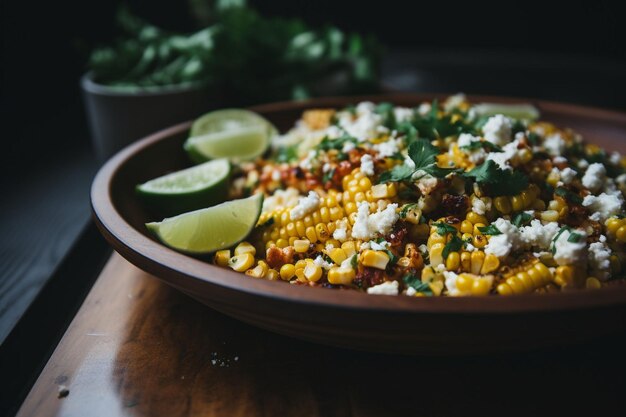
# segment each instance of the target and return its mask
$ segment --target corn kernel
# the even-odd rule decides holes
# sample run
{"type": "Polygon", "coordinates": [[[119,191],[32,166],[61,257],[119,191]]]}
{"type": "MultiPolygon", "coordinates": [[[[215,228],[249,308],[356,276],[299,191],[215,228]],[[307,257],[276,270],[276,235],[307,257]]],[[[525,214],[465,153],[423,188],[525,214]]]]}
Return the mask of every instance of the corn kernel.
{"type": "Polygon", "coordinates": [[[435,243],[430,247],[429,252],[429,256],[431,265],[435,267],[439,265],[443,264],[444,261],[443,257],[443,253],[442,253],[445,246],[443,243],[435,243]]]}
{"type": "Polygon", "coordinates": [[[268,267],[267,263],[263,261],[259,261],[256,267],[249,269],[245,272],[246,274],[247,275],[256,278],[264,278],[266,275],[268,271],[268,267]]]}
{"type": "Polygon", "coordinates": [[[474,229],[473,224],[468,220],[463,220],[461,223],[460,230],[463,234],[464,233],[472,234],[474,229]]]}
{"type": "Polygon", "coordinates": [[[322,272],[323,272],[321,267],[313,263],[308,263],[304,269],[304,276],[308,281],[315,282],[319,280],[322,276],[322,272]]]}
{"type": "Polygon", "coordinates": [[[304,253],[308,251],[310,246],[310,241],[306,239],[301,239],[303,240],[296,240],[293,245],[294,248],[296,252],[300,253],[304,253]]]}
{"type": "Polygon", "coordinates": [[[361,263],[365,266],[371,267],[383,270],[385,269],[389,261],[389,256],[385,252],[372,250],[368,250],[363,251],[361,255],[361,263]]]}
{"type": "Polygon", "coordinates": [[[265,277],[266,280],[275,281],[279,279],[279,272],[274,269],[269,269],[266,274],[265,277]]]}
{"type": "Polygon", "coordinates": [[[354,241],[346,241],[341,244],[341,248],[345,253],[347,258],[353,256],[356,252],[357,249],[354,241]]]}
{"type": "Polygon", "coordinates": [[[216,252],[215,257],[215,261],[217,265],[224,267],[228,266],[228,263],[231,256],[230,254],[230,250],[226,249],[227,250],[221,250],[216,252]]]}
{"type": "Polygon", "coordinates": [[[446,269],[450,271],[454,271],[458,269],[460,265],[460,256],[459,252],[450,252],[446,260],[446,269]]]}
{"type": "Polygon", "coordinates": [[[356,275],[354,269],[347,267],[334,267],[329,270],[327,278],[329,283],[336,285],[347,285],[351,284],[356,275]]]}
{"type": "Polygon", "coordinates": [[[295,266],[292,264],[284,264],[280,269],[279,274],[280,272],[280,278],[285,281],[288,281],[294,277],[295,273],[295,266]]]}
{"type": "Polygon", "coordinates": [[[248,242],[245,242],[245,241],[238,244],[234,251],[234,255],[241,255],[245,253],[249,253],[253,255],[253,257],[256,253],[256,250],[254,246],[248,242]]]}
{"type": "Polygon", "coordinates": [[[597,289],[602,287],[602,285],[600,281],[597,278],[593,277],[588,277],[585,282],[585,287],[589,289],[597,289]]]}
{"type": "Polygon", "coordinates": [[[493,204],[496,210],[503,214],[508,214],[510,213],[512,209],[510,200],[506,197],[502,196],[498,197],[497,197],[493,200],[493,204]]]}
{"type": "Polygon", "coordinates": [[[493,254],[486,254],[485,257],[480,273],[484,275],[488,274],[494,271],[499,267],[500,263],[498,257],[493,254]]]}
{"type": "Polygon", "coordinates": [[[238,272],[243,272],[250,268],[254,265],[254,260],[255,262],[254,256],[250,253],[245,253],[241,255],[235,255],[229,259],[228,266],[232,269],[238,272]]]}
{"type": "Polygon", "coordinates": [[[289,243],[287,239],[286,239],[281,238],[276,241],[276,245],[281,249],[286,247],[289,246],[289,243]]]}
{"type": "Polygon", "coordinates": [[[467,220],[473,224],[473,225],[477,223],[487,224],[488,222],[486,218],[482,215],[480,215],[472,211],[469,211],[466,216],[466,220],[467,220]]]}
{"type": "Polygon", "coordinates": [[[471,266],[470,270],[472,274],[478,275],[480,272],[482,268],[484,261],[485,257],[485,253],[481,251],[475,251],[471,253],[471,266]]]}
{"type": "Polygon", "coordinates": [[[347,259],[346,253],[343,249],[339,248],[335,248],[330,251],[329,256],[333,261],[333,262],[337,264],[341,264],[345,259],[347,259]]]}

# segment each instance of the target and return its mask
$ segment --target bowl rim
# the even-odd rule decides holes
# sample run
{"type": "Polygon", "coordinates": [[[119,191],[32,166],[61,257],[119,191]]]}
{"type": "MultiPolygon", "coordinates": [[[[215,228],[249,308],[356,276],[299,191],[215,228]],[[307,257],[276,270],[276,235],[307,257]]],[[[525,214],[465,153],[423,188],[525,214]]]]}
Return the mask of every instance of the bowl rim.
{"type": "MultiPolygon", "coordinates": [[[[174,250],[144,235],[128,223],[116,209],[111,193],[112,181],[120,168],[144,149],[173,135],[179,134],[190,128],[191,120],[156,132],[122,149],[103,165],[94,178],[91,189],[92,218],[108,242],[130,262],[156,275],[164,269],[178,277],[191,278],[222,289],[269,300],[357,312],[392,312],[404,314],[463,314],[467,315],[536,313],[548,311],[563,311],[609,307],[626,303],[626,285],[609,287],[594,290],[563,292],[541,295],[527,294],[504,297],[487,296],[459,297],[431,297],[373,296],[362,292],[346,290],[331,290],[249,278],[243,274],[228,270],[174,250]]],[[[425,93],[418,94],[398,93],[376,95],[329,97],[294,102],[290,101],[264,104],[250,107],[250,110],[262,113],[267,112],[314,107],[340,106],[349,102],[368,101],[412,101],[416,103],[449,96],[445,94],[425,93]]],[[[563,112],[580,117],[587,116],[607,120],[626,125],[626,113],[598,108],[541,100],[510,97],[467,95],[471,102],[530,102],[552,112],[563,112]]],[[[176,282],[160,277],[175,286],[176,282]]]]}

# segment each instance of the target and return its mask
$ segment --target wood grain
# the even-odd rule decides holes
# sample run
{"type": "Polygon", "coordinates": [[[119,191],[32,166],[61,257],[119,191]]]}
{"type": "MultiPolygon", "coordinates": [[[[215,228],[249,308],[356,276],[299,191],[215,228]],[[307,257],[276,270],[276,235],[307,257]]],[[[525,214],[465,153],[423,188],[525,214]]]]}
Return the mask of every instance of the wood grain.
{"type": "MultiPolygon", "coordinates": [[[[145,222],[162,219],[148,212],[136,196],[135,185],[168,172],[183,168],[190,163],[182,145],[188,134],[190,123],[184,123],[151,135],[120,152],[100,170],[93,183],[91,195],[95,222],[113,248],[132,263],[217,310],[248,323],[287,335],[325,344],[383,352],[445,354],[461,352],[508,351],[573,342],[626,329],[626,286],[586,291],[570,291],[539,296],[530,294],[507,297],[372,297],[362,292],[329,290],[254,279],[167,248],[148,232],[145,222]]],[[[625,151],[626,114],[557,103],[535,101],[545,119],[578,130],[590,141],[614,150],[625,151]]],[[[282,131],[288,129],[306,108],[340,107],[359,101],[391,102],[409,107],[444,96],[399,94],[379,96],[324,98],[301,102],[275,103],[252,108],[272,121],[282,131]]],[[[525,99],[469,96],[471,102],[518,102],[525,99]]]]}
{"type": "Polygon", "coordinates": [[[626,335],[565,349],[517,354],[460,358],[434,358],[376,354],[330,348],[291,339],[256,329],[215,312],[134,267],[115,254],[110,260],[20,410],[18,416],[110,417],[125,416],[300,416],[361,417],[417,415],[423,416],[474,415],[522,416],[592,412],[596,415],[620,416],[626,413],[622,395],[626,386],[626,359],[622,353],[626,345],[626,335]],[[70,389],[67,398],[57,398],[61,384],[70,389]]]}

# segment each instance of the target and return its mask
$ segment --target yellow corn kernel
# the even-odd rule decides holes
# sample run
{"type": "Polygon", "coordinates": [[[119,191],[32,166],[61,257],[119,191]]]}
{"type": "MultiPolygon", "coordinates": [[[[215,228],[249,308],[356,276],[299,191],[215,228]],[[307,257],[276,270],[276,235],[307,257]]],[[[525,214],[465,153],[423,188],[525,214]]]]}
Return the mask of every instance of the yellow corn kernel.
{"type": "Polygon", "coordinates": [[[355,272],[353,268],[347,267],[332,267],[328,272],[327,278],[329,283],[336,285],[347,285],[351,284],[355,277],[355,272]]]}
{"type": "Polygon", "coordinates": [[[563,265],[565,266],[560,266],[556,268],[554,280],[556,284],[560,286],[560,287],[573,286],[574,282],[574,278],[575,272],[573,267],[568,265],[563,265]]]}
{"type": "Polygon", "coordinates": [[[354,241],[346,241],[341,244],[341,249],[344,251],[347,258],[353,256],[356,252],[357,249],[354,241]]]}
{"type": "Polygon", "coordinates": [[[615,234],[617,240],[621,242],[626,242],[626,226],[620,226],[622,227],[618,228],[615,234]]]}
{"type": "Polygon", "coordinates": [[[445,246],[444,243],[434,243],[429,249],[429,256],[431,265],[436,267],[437,266],[443,264],[444,260],[443,257],[443,253],[442,253],[445,246]]]}
{"type": "Polygon", "coordinates": [[[480,228],[483,228],[487,225],[483,223],[474,223],[473,231],[472,231],[474,235],[480,235],[484,234],[480,231],[480,228]]]}
{"type": "Polygon", "coordinates": [[[490,273],[494,271],[499,267],[500,263],[498,257],[493,254],[486,254],[484,260],[483,264],[481,268],[480,274],[485,275],[490,273]]]}
{"type": "Polygon", "coordinates": [[[427,246],[429,249],[434,245],[439,243],[444,244],[446,243],[446,238],[447,237],[439,235],[436,231],[429,236],[427,243],[427,246]]]}
{"type": "Polygon", "coordinates": [[[310,246],[310,241],[307,239],[303,239],[301,240],[296,240],[293,245],[294,248],[296,252],[300,253],[304,253],[308,251],[310,246]]]}
{"type": "Polygon", "coordinates": [[[264,278],[268,271],[268,264],[263,261],[259,261],[256,267],[249,269],[244,273],[247,275],[256,278],[264,278]]]}
{"type": "Polygon", "coordinates": [[[312,263],[307,263],[306,267],[304,269],[303,274],[304,272],[304,277],[309,281],[314,282],[318,281],[322,276],[322,268],[318,265],[315,264],[311,262],[312,263]]]}
{"type": "Polygon", "coordinates": [[[276,245],[281,249],[286,247],[289,246],[289,243],[287,239],[286,239],[281,238],[276,241],[276,245]]]}
{"type": "Polygon", "coordinates": [[[613,217],[608,219],[605,223],[607,231],[610,234],[615,234],[619,228],[623,225],[623,220],[615,217],[613,217]]]}
{"type": "Polygon", "coordinates": [[[307,261],[303,259],[299,260],[298,260],[295,265],[295,269],[302,269],[307,265],[307,261]]]}
{"type": "Polygon", "coordinates": [[[311,215],[314,225],[320,224],[322,221],[319,211],[316,211],[311,214],[311,215]]]}
{"type": "Polygon", "coordinates": [[[337,200],[334,194],[329,194],[326,198],[326,205],[329,209],[335,207],[337,204],[337,200]]]}
{"type": "Polygon", "coordinates": [[[325,242],[330,238],[330,234],[327,226],[323,223],[318,223],[315,227],[316,234],[319,241],[321,242],[325,242]]]}
{"type": "Polygon", "coordinates": [[[547,177],[546,179],[546,183],[550,184],[551,186],[555,187],[557,183],[560,179],[560,175],[559,174],[554,172],[550,172],[547,177]]]}
{"type": "Polygon", "coordinates": [[[516,274],[516,277],[521,283],[524,288],[524,292],[530,292],[535,289],[534,288],[534,283],[532,279],[529,274],[525,271],[521,271],[516,274]]]}
{"type": "MultiPolygon", "coordinates": [[[[338,240],[334,239],[328,239],[326,243],[326,247],[328,248],[329,246],[333,248],[339,248],[341,247],[341,243],[338,240]]],[[[331,227],[330,224],[328,226],[330,232],[331,227]]],[[[334,223],[331,223],[333,225],[333,229],[335,228],[334,223]]]]}
{"type": "Polygon", "coordinates": [[[540,219],[545,222],[554,222],[558,221],[559,217],[559,212],[558,212],[554,210],[546,210],[540,213],[540,219]]]}
{"type": "Polygon", "coordinates": [[[540,288],[544,286],[549,282],[545,281],[544,278],[539,270],[533,267],[526,271],[532,283],[533,288],[540,288]]]}
{"type": "Polygon", "coordinates": [[[307,228],[315,225],[314,224],[312,217],[309,214],[302,219],[302,220],[304,224],[305,228],[307,228]]]}
{"type": "Polygon", "coordinates": [[[524,209],[525,207],[524,202],[521,196],[520,195],[510,196],[511,207],[513,211],[520,211],[524,209]]]}
{"type": "Polygon", "coordinates": [[[279,229],[277,228],[273,230],[270,235],[271,240],[276,241],[279,237],[280,239],[279,229]]]}
{"type": "Polygon", "coordinates": [[[288,281],[294,277],[296,268],[293,264],[285,264],[280,268],[279,275],[280,273],[280,278],[285,281],[288,281]]]}
{"type": "Polygon", "coordinates": [[[268,248],[276,246],[276,243],[273,241],[271,240],[266,243],[265,248],[268,249],[268,248]]]}
{"type": "Polygon", "coordinates": [[[532,159],[533,155],[531,151],[529,149],[525,148],[520,150],[519,149],[518,155],[519,161],[523,164],[527,163],[528,162],[532,159]]]}
{"type": "Polygon", "coordinates": [[[238,272],[243,272],[250,268],[254,265],[254,260],[255,262],[254,256],[250,253],[245,253],[241,255],[235,255],[229,259],[228,266],[232,269],[238,272]]]}
{"type": "Polygon", "coordinates": [[[369,190],[372,186],[372,184],[369,178],[368,177],[364,177],[360,179],[358,183],[359,188],[364,192],[369,190]]]}
{"type": "Polygon", "coordinates": [[[505,196],[502,196],[494,198],[493,203],[494,206],[497,211],[503,214],[508,214],[510,213],[512,209],[510,200],[506,197],[505,196]]]}
{"type": "Polygon", "coordinates": [[[471,253],[471,263],[470,272],[473,274],[478,275],[480,272],[482,268],[484,261],[485,257],[485,253],[481,251],[475,251],[471,253]]]}
{"type": "Polygon", "coordinates": [[[339,248],[335,248],[330,251],[329,256],[333,261],[333,262],[337,264],[341,264],[345,259],[347,259],[346,253],[343,249],[339,248]]]}
{"type": "Polygon", "coordinates": [[[287,232],[290,237],[298,237],[298,235],[296,227],[295,222],[291,222],[287,224],[286,227],[287,232]]]}
{"type": "Polygon", "coordinates": [[[597,289],[602,287],[602,284],[597,278],[593,277],[588,277],[585,282],[585,288],[592,289],[597,289]]]}
{"type": "Polygon", "coordinates": [[[242,242],[238,245],[237,246],[234,251],[234,255],[241,255],[245,253],[249,253],[253,255],[253,257],[256,253],[256,250],[254,246],[248,242],[243,241],[245,242],[242,242]]]}
{"type": "Polygon", "coordinates": [[[389,261],[389,256],[385,252],[372,250],[369,249],[364,251],[361,255],[361,262],[364,266],[371,267],[378,269],[383,270],[385,269],[389,261]]]}
{"type": "Polygon", "coordinates": [[[456,283],[456,287],[457,289],[462,295],[467,294],[471,291],[472,286],[474,279],[468,274],[460,274],[457,278],[456,283]]]}
{"type": "Polygon", "coordinates": [[[519,195],[522,200],[523,204],[523,207],[526,208],[528,207],[534,202],[535,198],[532,192],[527,189],[528,190],[523,190],[519,195]]]}
{"type": "Polygon", "coordinates": [[[486,246],[488,241],[486,237],[483,235],[476,235],[473,237],[472,244],[472,245],[479,249],[484,247],[486,246]]]}
{"type": "Polygon", "coordinates": [[[402,211],[405,215],[405,220],[411,223],[416,225],[420,223],[419,222],[421,217],[421,210],[416,206],[418,205],[414,205],[410,206],[406,206],[402,208],[402,211]]]}
{"type": "Polygon", "coordinates": [[[461,233],[465,233],[472,234],[474,229],[473,224],[468,220],[463,220],[461,223],[460,229],[461,233]]]}
{"type": "Polygon", "coordinates": [[[538,270],[543,278],[546,282],[550,280],[552,277],[552,273],[543,263],[539,262],[533,266],[533,267],[538,270]]]}
{"type": "Polygon", "coordinates": [[[450,271],[454,271],[458,269],[460,265],[460,256],[459,252],[450,252],[446,260],[446,269],[450,271]]]}
{"type": "Polygon", "coordinates": [[[491,288],[493,281],[493,276],[488,276],[486,277],[476,277],[472,284],[471,290],[471,294],[476,296],[487,295],[491,288]]]}
{"type": "Polygon", "coordinates": [[[307,279],[304,274],[304,268],[296,268],[295,271],[295,275],[298,281],[301,282],[307,282],[307,279]]]}
{"type": "Polygon", "coordinates": [[[316,242],[318,239],[317,233],[316,232],[315,227],[311,226],[310,226],[306,228],[305,235],[310,242],[316,242]]]}
{"type": "Polygon", "coordinates": [[[470,252],[466,251],[462,251],[461,254],[460,258],[461,264],[461,269],[466,272],[469,272],[471,269],[471,256],[470,252]]]}
{"type": "Polygon", "coordinates": [[[215,263],[220,266],[224,267],[228,266],[229,261],[231,257],[230,252],[231,251],[227,249],[225,250],[221,250],[216,252],[215,255],[215,263]]]}
{"type": "Polygon", "coordinates": [[[288,211],[283,211],[282,213],[281,211],[280,217],[279,226],[283,226],[289,222],[290,220],[290,212],[288,211]]]}
{"type": "Polygon", "coordinates": [[[273,281],[277,281],[280,277],[279,272],[274,269],[269,269],[266,275],[265,274],[265,279],[268,280],[273,281]]]}
{"type": "Polygon", "coordinates": [[[476,224],[477,223],[487,224],[488,222],[486,218],[482,215],[480,215],[474,212],[475,211],[469,211],[466,216],[466,220],[467,220],[472,223],[472,225],[476,224]]]}
{"type": "Polygon", "coordinates": [[[514,293],[511,287],[505,282],[500,284],[499,284],[496,289],[499,295],[507,296],[509,295],[513,295],[514,293]]]}

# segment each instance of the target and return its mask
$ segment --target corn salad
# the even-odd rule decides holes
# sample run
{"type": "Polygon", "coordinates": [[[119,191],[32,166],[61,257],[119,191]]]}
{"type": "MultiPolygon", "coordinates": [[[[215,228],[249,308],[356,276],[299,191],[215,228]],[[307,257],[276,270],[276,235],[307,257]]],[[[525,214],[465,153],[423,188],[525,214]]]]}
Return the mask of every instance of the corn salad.
{"type": "Polygon", "coordinates": [[[253,235],[232,249],[216,252],[214,262],[257,279],[280,280],[291,284],[359,290],[371,294],[426,296],[511,295],[603,287],[621,281],[626,227],[623,205],[626,188],[626,159],[616,152],[607,152],[585,141],[575,132],[529,116],[518,117],[485,111],[485,105],[471,105],[462,94],[440,102],[424,103],[415,108],[365,102],[345,109],[308,109],[290,131],[276,139],[271,157],[243,165],[232,190],[233,198],[254,192],[266,193],[263,210],[253,235]]]}

